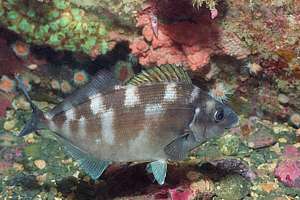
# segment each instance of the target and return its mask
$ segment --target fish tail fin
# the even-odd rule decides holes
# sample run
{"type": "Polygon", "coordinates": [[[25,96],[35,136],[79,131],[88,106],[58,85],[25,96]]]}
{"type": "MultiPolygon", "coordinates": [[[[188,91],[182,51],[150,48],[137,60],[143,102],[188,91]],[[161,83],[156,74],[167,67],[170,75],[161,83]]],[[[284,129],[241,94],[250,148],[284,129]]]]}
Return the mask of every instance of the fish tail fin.
{"type": "Polygon", "coordinates": [[[18,75],[16,75],[16,79],[18,84],[18,88],[19,88],[27,100],[29,102],[32,109],[32,115],[30,120],[26,123],[24,127],[18,135],[19,137],[24,136],[41,129],[44,127],[43,119],[45,119],[43,112],[33,103],[29,95],[23,82],[21,77],[18,75]]]}

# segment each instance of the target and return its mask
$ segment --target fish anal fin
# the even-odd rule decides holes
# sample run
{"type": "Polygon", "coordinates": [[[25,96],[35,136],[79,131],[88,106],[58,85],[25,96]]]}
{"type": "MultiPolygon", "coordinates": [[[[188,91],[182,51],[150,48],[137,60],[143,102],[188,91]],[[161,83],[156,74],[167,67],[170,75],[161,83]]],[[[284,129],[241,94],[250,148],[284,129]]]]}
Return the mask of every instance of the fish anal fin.
{"type": "Polygon", "coordinates": [[[146,169],[148,173],[152,173],[156,181],[161,185],[163,185],[165,181],[167,169],[167,162],[164,160],[156,160],[158,161],[154,161],[148,164],[147,165],[146,169]]]}
{"type": "Polygon", "coordinates": [[[105,170],[111,163],[110,161],[98,160],[91,157],[86,157],[88,158],[83,159],[80,165],[81,168],[94,180],[98,179],[102,174],[105,170]]]}
{"type": "Polygon", "coordinates": [[[94,180],[98,179],[102,174],[105,170],[112,162],[107,160],[100,160],[93,157],[93,156],[77,147],[67,140],[63,138],[60,137],[59,141],[62,141],[62,143],[67,153],[78,163],[80,168],[82,169],[94,180]]]}
{"type": "Polygon", "coordinates": [[[143,70],[142,72],[136,75],[126,82],[126,84],[140,86],[138,85],[143,85],[152,83],[163,82],[177,82],[189,84],[192,84],[191,80],[188,74],[184,69],[182,66],[172,65],[163,65],[159,66],[143,70]]]}

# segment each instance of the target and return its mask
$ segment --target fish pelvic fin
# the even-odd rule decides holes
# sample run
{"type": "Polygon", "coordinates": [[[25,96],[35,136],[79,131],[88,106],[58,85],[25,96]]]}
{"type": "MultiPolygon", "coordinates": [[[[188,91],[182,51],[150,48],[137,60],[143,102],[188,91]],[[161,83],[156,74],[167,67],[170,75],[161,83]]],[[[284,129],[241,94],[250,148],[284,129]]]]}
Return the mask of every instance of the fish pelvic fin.
{"type": "Polygon", "coordinates": [[[45,127],[43,122],[42,122],[45,118],[43,113],[32,101],[28,93],[24,84],[23,83],[22,78],[18,75],[16,75],[16,79],[18,84],[18,87],[25,97],[28,102],[29,102],[32,109],[32,115],[30,120],[26,123],[24,127],[18,135],[19,137],[24,136],[36,131],[44,128],[45,127]]]}
{"type": "Polygon", "coordinates": [[[163,185],[165,181],[167,169],[167,162],[164,160],[156,160],[158,161],[154,161],[148,164],[147,163],[146,169],[148,173],[152,173],[156,181],[161,185],[163,185]]]}

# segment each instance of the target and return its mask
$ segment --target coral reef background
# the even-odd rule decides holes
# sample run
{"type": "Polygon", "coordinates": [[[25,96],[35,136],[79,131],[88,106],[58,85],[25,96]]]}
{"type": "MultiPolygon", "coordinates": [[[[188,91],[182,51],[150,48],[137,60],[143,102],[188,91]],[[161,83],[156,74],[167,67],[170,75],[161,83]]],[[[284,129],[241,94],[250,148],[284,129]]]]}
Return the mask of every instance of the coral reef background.
{"type": "Polygon", "coordinates": [[[300,69],[300,1],[296,0],[283,1],[279,0],[245,1],[221,0],[46,0],[0,0],[0,199],[18,198],[29,199],[204,199],[300,199],[300,69]],[[222,102],[230,104],[240,116],[240,125],[222,137],[211,140],[195,149],[186,162],[170,164],[166,185],[159,187],[144,172],[145,165],[114,166],[107,170],[102,180],[93,181],[79,170],[76,163],[62,152],[60,147],[52,138],[42,139],[37,135],[31,134],[23,139],[16,136],[31,113],[29,103],[17,92],[14,76],[17,72],[23,77],[24,83],[39,108],[45,111],[53,107],[69,94],[89,81],[100,68],[107,68],[113,71],[116,77],[125,82],[142,69],[163,64],[182,65],[191,75],[194,83],[222,102]]]}

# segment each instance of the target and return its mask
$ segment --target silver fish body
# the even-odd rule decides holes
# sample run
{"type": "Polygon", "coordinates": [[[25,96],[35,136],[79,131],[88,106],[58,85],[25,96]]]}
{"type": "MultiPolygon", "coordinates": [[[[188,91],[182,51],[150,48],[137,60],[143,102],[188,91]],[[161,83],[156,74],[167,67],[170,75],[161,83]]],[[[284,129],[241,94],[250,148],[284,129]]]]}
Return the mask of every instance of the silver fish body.
{"type": "Polygon", "coordinates": [[[153,174],[158,183],[162,185],[166,177],[167,165],[166,160],[181,160],[186,158],[189,151],[210,138],[223,134],[225,129],[230,128],[238,123],[238,116],[226,105],[216,100],[193,84],[185,70],[178,66],[166,65],[146,70],[135,76],[126,84],[121,85],[117,80],[113,78],[112,73],[105,71],[100,71],[91,82],[73,94],[47,113],[40,111],[32,102],[21,80],[17,77],[20,88],[31,105],[33,112],[32,118],[27,123],[19,135],[22,136],[41,129],[50,129],[68,152],[93,179],[97,179],[112,162],[151,161],[147,166],[147,171],[153,174]]]}
{"type": "Polygon", "coordinates": [[[119,162],[136,161],[145,161],[163,159],[169,159],[163,149],[171,141],[182,134],[193,118],[194,112],[193,102],[199,97],[200,89],[195,86],[177,83],[172,83],[159,83],[150,85],[134,86],[132,85],[119,87],[112,91],[105,94],[97,94],[92,96],[85,102],[64,112],[47,119],[47,124],[51,130],[60,134],[67,139],[80,148],[94,155],[99,159],[110,160],[119,162]]]}

